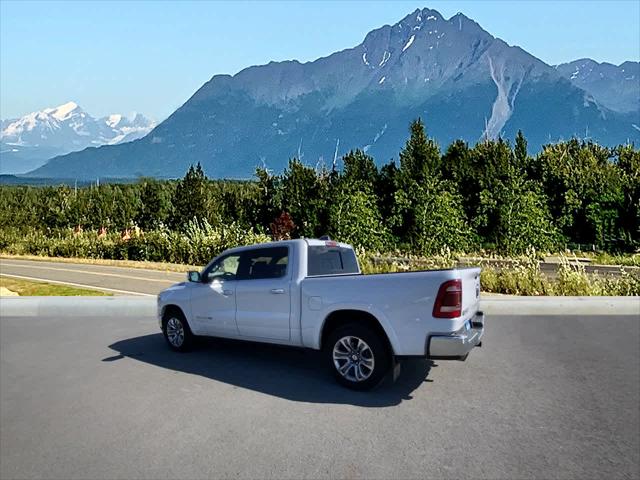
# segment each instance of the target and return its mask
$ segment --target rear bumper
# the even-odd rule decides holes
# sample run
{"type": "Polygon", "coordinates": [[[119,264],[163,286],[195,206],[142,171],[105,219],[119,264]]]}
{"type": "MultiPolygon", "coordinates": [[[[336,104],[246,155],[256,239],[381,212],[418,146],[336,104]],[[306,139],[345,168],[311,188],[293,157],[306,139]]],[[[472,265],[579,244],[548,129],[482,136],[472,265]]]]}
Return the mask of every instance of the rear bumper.
{"type": "Polygon", "coordinates": [[[458,331],[447,334],[434,334],[427,338],[427,358],[438,359],[464,360],[473,348],[480,345],[484,332],[484,316],[483,312],[477,312],[475,316],[471,319],[458,331]]]}

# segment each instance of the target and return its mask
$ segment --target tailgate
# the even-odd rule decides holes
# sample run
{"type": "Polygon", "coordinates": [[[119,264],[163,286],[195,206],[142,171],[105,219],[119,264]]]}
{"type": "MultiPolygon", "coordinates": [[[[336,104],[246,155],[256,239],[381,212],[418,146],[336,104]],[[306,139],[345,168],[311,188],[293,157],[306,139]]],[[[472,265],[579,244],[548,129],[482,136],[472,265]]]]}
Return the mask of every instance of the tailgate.
{"type": "Polygon", "coordinates": [[[479,310],[480,292],[480,268],[469,268],[459,270],[459,277],[462,281],[462,314],[463,318],[467,319],[471,317],[479,310]]]}

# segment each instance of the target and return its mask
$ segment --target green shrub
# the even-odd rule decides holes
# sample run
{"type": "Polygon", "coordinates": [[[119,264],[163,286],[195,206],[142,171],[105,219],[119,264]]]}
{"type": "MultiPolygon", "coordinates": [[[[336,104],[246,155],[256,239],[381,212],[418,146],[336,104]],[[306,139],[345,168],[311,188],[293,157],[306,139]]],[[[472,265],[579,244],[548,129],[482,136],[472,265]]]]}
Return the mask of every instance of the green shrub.
{"type": "MultiPolygon", "coordinates": [[[[160,229],[147,232],[124,241],[118,233],[112,233],[100,238],[95,231],[76,234],[70,229],[60,230],[49,234],[35,230],[24,233],[14,228],[0,228],[0,251],[7,254],[25,254],[42,256],[166,262],[196,265],[204,265],[224,250],[232,247],[269,241],[269,236],[234,223],[216,226],[203,222],[189,222],[183,232],[160,229]]],[[[459,265],[478,265],[482,267],[481,281],[483,292],[521,295],[640,295],[640,271],[622,271],[616,276],[605,276],[588,274],[580,263],[563,256],[556,275],[550,277],[541,272],[539,264],[541,254],[530,248],[525,255],[515,258],[488,257],[485,252],[478,258],[462,258],[445,247],[437,256],[421,257],[397,251],[382,255],[358,247],[357,252],[362,270],[366,274],[449,268],[459,265]]]]}
{"type": "Polygon", "coordinates": [[[241,245],[265,242],[269,240],[267,236],[242,227],[235,223],[227,226],[213,227],[205,221],[200,224],[190,222],[184,233],[166,230],[158,230],[147,232],[143,235],[124,240],[116,232],[100,238],[96,232],[83,232],[75,235],[72,230],[63,230],[50,234],[34,231],[21,235],[16,231],[8,230],[0,230],[0,239],[1,251],[8,254],[23,254],[43,256],[145,261],[160,261],[189,264],[205,264],[225,249],[241,245]]]}
{"type": "Polygon", "coordinates": [[[615,255],[604,253],[598,253],[593,258],[593,262],[597,264],[609,265],[632,266],[636,267],[640,267],[640,253],[631,254],[627,255],[615,255]]]}

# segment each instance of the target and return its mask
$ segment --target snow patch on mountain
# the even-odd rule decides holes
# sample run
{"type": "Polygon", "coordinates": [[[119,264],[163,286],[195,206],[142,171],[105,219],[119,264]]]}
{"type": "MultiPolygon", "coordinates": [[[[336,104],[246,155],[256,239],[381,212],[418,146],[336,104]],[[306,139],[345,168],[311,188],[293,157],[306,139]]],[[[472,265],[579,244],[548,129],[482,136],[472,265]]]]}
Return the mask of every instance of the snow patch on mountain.
{"type": "Polygon", "coordinates": [[[498,137],[504,126],[511,116],[513,111],[514,102],[517,95],[522,84],[523,78],[522,76],[518,79],[505,75],[506,71],[504,64],[499,66],[495,65],[490,55],[488,59],[490,75],[498,90],[497,96],[492,108],[492,113],[485,130],[484,135],[488,138],[494,139],[498,137]]]}
{"type": "Polygon", "coordinates": [[[391,56],[390,52],[389,52],[385,50],[382,58],[379,64],[380,67],[384,66],[390,58],[391,56]]]}
{"type": "Polygon", "coordinates": [[[415,35],[412,35],[405,45],[404,46],[402,50],[403,52],[409,48],[413,43],[415,39],[415,35]]]}
{"type": "Polygon", "coordinates": [[[114,128],[119,124],[123,117],[121,114],[112,114],[108,116],[107,115],[105,122],[108,125],[113,128],[114,128]]]}
{"type": "Polygon", "coordinates": [[[373,143],[377,142],[379,139],[385,132],[387,128],[387,123],[385,123],[381,130],[378,132],[376,134],[373,140],[373,143]]]}
{"type": "Polygon", "coordinates": [[[57,107],[53,108],[48,108],[44,110],[44,113],[48,114],[60,121],[64,121],[74,115],[74,111],[77,113],[83,113],[80,108],[75,102],[71,101],[57,107]]]}

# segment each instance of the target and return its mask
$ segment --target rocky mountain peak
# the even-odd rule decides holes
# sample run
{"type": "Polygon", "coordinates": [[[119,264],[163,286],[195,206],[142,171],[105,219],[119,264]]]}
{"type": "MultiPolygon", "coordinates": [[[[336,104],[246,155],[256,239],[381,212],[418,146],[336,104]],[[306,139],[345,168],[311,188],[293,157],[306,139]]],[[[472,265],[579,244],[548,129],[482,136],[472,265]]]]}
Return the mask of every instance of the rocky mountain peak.
{"type": "MultiPolygon", "coordinates": [[[[616,92],[607,82],[580,83],[564,74],[564,68],[553,68],[523,49],[494,37],[473,20],[460,13],[447,19],[434,9],[416,9],[396,23],[372,30],[359,44],[310,62],[287,61],[249,67],[233,75],[215,75],[172,115],[154,129],[153,134],[129,144],[89,150],[55,158],[34,174],[45,175],[66,169],[79,173],[119,176],[138,175],[182,176],[189,165],[200,161],[211,176],[249,177],[259,163],[279,172],[292,156],[301,154],[308,163],[332,157],[338,143],[341,151],[360,147],[382,162],[397,154],[405,140],[409,123],[418,116],[424,120],[428,131],[442,146],[458,138],[473,143],[482,138],[513,137],[518,129],[524,131],[532,151],[551,141],[588,134],[605,145],[638,138],[637,113],[638,88],[630,81],[629,98],[615,100],[616,92]]],[[[610,70],[602,69],[598,78],[609,78],[610,70]]]]}

